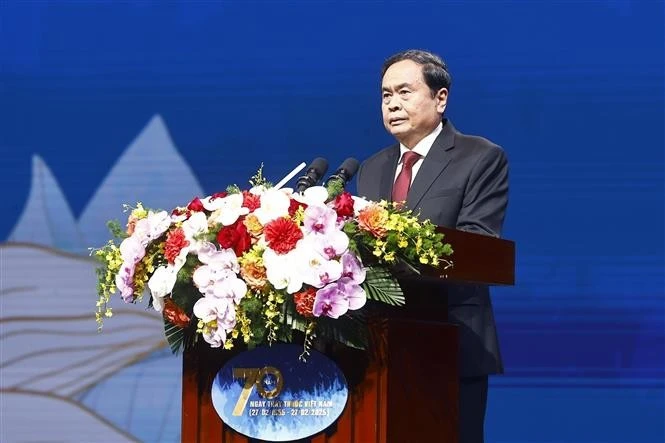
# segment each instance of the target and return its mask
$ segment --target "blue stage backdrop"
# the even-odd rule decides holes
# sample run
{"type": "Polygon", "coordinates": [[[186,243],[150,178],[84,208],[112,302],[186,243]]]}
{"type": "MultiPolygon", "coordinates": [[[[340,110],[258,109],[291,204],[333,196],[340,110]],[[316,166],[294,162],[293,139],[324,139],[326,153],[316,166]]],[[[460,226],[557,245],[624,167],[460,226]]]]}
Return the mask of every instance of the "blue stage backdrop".
{"type": "Polygon", "coordinates": [[[263,161],[266,175],[275,182],[300,162],[324,155],[334,167],[349,155],[361,160],[392,141],[380,122],[380,66],[385,56],[408,47],[427,48],[444,56],[454,76],[447,113],[460,131],[487,137],[505,148],[511,163],[511,189],[505,236],[517,242],[517,286],[493,291],[506,374],[492,379],[487,420],[488,442],[664,442],[665,315],[664,264],[664,6],[662,1],[490,1],[446,2],[184,1],[1,1],[0,8],[0,183],[3,205],[0,221],[0,348],[1,441],[179,441],[180,429],[180,362],[167,351],[158,317],[139,308],[117,309],[102,335],[96,333],[94,266],[85,249],[105,243],[104,219],[123,217],[121,204],[142,200],[147,206],[167,208],[248,180],[263,161]]]}

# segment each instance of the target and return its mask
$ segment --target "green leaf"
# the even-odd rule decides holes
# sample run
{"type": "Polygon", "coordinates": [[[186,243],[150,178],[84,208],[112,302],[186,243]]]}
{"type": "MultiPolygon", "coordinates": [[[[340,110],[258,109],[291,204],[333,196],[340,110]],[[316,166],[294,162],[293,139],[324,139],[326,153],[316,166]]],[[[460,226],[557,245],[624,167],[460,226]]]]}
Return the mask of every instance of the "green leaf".
{"type": "Polygon", "coordinates": [[[328,201],[331,201],[344,192],[345,188],[344,183],[339,180],[329,180],[326,187],[328,194],[328,201]]]}
{"type": "Polygon", "coordinates": [[[184,329],[174,325],[164,318],[164,323],[165,335],[170,347],[173,354],[177,355],[184,346],[184,337],[185,339],[184,329]]]}
{"type": "Polygon", "coordinates": [[[405,300],[403,292],[396,279],[383,267],[367,267],[366,278],[362,285],[369,299],[378,301],[395,306],[401,306],[405,304],[405,300]]]}
{"type": "MultiPolygon", "coordinates": [[[[347,346],[359,349],[367,349],[369,338],[366,326],[362,318],[357,318],[347,314],[337,319],[333,319],[325,317],[313,318],[316,324],[314,341],[318,339],[324,339],[341,343],[347,346]]],[[[295,305],[292,301],[286,300],[283,306],[284,323],[291,331],[295,330],[305,332],[310,320],[297,313],[295,305]]]]}
{"type": "Polygon", "coordinates": [[[345,315],[337,319],[333,319],[325,317],[316,318],[316,332],[319,337],[338,342],[350,347],[364,350],[368,348],[369,344],[369,335],[366,324],[360,320],[349,315],[345,315]]]}
{"type": "Polygon", "coordinates": [[[236,194],[241,192],[241,190],[239,186],[234,184],[232,185],[227,186],[226,191],[229,194],[236,194]]]}
{"type": "MultiPolygon", "coordinates": [[[[193,306],[202,296],[198,290],[188,281],[177,281],[171,295],[172,300],[190,317],[193,315],[193,306]]],[[[178,278],[182,273],[178,273],[178,278]]]]}
{"type": "Polygon", "coordinates": [[[291,330],[297,330],[303,332],[307,329],[308,321],[301,315],[296,311],[296,306],[294,302],[292,297],[288,297],[283,304],[283,324],[287,326],[291,330]]]}
{"type": "Polygon", "coordinates": [[[128,237],[128,235],[123,228],[118,220],[108,220],[106,225],[113,237],[117,239],[124,239],[128,237]]]}
{"type": "Polygon", "coordinates": [[[263,303],[256,295],[251,297],[245,297],[241,300],[240,305],[247,318],[250,320],[250,328],[252,336],[247,344],[250,349],[262,344],[265,341],[266,333],[265,319],[262,314],[263,303]]]}

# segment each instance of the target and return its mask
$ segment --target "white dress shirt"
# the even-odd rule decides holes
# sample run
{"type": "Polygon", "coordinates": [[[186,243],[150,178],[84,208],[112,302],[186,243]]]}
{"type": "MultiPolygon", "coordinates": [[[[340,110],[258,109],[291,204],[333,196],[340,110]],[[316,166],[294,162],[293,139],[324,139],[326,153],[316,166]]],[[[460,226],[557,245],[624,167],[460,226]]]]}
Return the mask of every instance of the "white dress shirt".
{"type": "Polygon", "coordinates": [[[409,150],[407,147],[400,143],[400,156],[394,178],[394,182],[401,171],[403,163],[403,157],[406,152],[411,151],[418,153],[421,157],[415,162],[412,168],[411,184],[412,184],[420,168],[425,157],[426,157],[434,142],[442,130],[442,123],[438,123],[440,124],[428,135],[415,145],[413,149],[409,150]]]}

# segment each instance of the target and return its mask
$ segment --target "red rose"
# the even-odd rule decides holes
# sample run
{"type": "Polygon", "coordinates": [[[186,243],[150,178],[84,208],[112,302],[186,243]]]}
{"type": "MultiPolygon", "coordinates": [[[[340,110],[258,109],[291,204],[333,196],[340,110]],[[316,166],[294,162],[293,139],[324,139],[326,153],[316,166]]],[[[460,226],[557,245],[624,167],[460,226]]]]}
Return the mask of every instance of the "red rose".
{"type": "Polygon", "coordinates": [[[197,197],[196,197],[188,204],[187,209],[188,209],[192,211],[197,211],[199,212],[204,210],[203,204],[202,204],[201,200],[197,197]]]}
{"type": "Polygon", "coordinates": [[[184,232],[182,228],[178,228],[168,232],[167,237],[165,244],[164,251],[164,255],[169,263],[173,264],[175,259],[183,248],[189,245],[189,241],[186,240],[184,232]]]}
{"type": "Polygon", "coordinates": [[[290,205],[288,211],[290,217],[293,217],[300,207],[302,207],[304,211],[307,207],[308,206],[304,203],[299,202],[293,199],[290,200],[290,205]]]}
{"type": "Polygon", "coordinates": [[[218,192],[211,195],[210,200],[211,201],[218,198],[223,198],[227,196],[228,194],[228,192],[224,191],[222,192],[218,192]]]}
{"type": "Polygon", "coordinates": [[[315,300],[316,294],[316,288],[310,287],[305,290],[298,292],[294,294],[294,299],[296,306],[296,311],[300,314],[305,317],[313,317],[313,305],[315,300]]]}
{"type": "Polygon", "coordinates": [[[217,240],[222,248],[232,248],[237,256],[239,257],[251,248],[251,238],[242,220],[239,220],[232,225],[224,227],[217,233],[217,240]]]}
{"type": "Polygon", "coordinates": [[[297,241],[304,237],[297,224],[291,220],[285,217],[281,217],[268,223],[264,227],[264,232],[265,238],[268,243],[269,247],[279,254],[284,254],[295,248],[297,241]]]}
{"type": "Polygon", "coordinates": [[[172,324],[181,328],[185,328],[190,324],[190,319],[187,315],[182,308],[175,303],[170,297],[165,298],[165,305],[163,311],[163,317],[167,320],[172,324]]]}
{"type": "Polygon", "coordinates": [[[248,208],[252,212],[260,207],[260,196],[254,195],[247,191],[243,191],[243,200],[242,207],[248,208]]]}
{"type": "Polygon", "coordinates": [[[179,216],[184,215],[187,217],[185,218],[189,218],[191,214],[191,211],[187,209],[179,208],[174,208],[171,214],[173,216],[179,216]]]}
{"type": "Polygon", "coordinates": [[[345,191],[339,195],[335,198],[334,203],[335,209],[339,217],[352,217],[354,213],[354,202],[350,193],[345,191]]]}

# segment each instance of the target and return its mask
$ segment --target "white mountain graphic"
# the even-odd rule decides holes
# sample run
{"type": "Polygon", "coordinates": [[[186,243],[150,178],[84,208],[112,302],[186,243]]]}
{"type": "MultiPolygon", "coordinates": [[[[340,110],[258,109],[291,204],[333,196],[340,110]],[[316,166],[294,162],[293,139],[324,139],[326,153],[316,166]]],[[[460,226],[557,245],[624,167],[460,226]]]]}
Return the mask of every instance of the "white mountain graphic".
{"type": "Polygon", "coordinates": [[[77,222],[57,181],[44,161],[37,154],[33,158],[31,188],[28,200],[22,214],[7,240],[13,242],[24,242],[37,244],[75,253],[86,254],[89,247],[98,247],[104,244],[110,235],[105,222],[115,219],[123,222],[128,217],[123,211],[123,204],[135,205],[138,200],[151,208],[168,210],[187,203],[194,197],[204,195],[201,187],[189,166],[176,148],[161,117],[156,114],[113,166],[85,208],[77,222]]]}
{"type": "Polygon", "coordinates": [[[202,195],[202,190],[191,169],[177,150],[160,115],[155,115],[132,143],[113,167],[83,211],[79,220],[79,229],[87,246],[100,246],[110,237],[105,223],[111,219],[126,220],[127,214],[122,213],[122,204],[133,204],[140,200],[146,207],[169,210],[177,206],[187,204],[193,197],[202,195]]]}
{"type": "Polygon", "coordinates": [[[103,334],[97,333],[94,317],[96,293],[95,260],[77,254],[87,254],[87,248],[102,246],[110,236],[105,223],[110,219],[126,220],[122,205],[141,201],[148,207],[167,210],[202,195],[201,187],[187,164],[175,147],[160,116],[154,116],[110,170],[77,222],[58,183],[40,156],[33,157],[31,190],[24,210],[5,244],[0,244],[0,409],[0,441],[178,441],[179,435],[181,361],[167,350],[161,317],[156,312],[118,303],[113,317],[107,320],[103,334]]]}
{"type": "Polygon", "coordinates": [[[32,159],[32,179],[30,193],[24,209],[16,225],[7,240],[15,242],[29,242],[53,247],[64,251],[77,252],[83,251],[84,247],[78,227],[68,203],[58,183],[49,168],[39,155],[34,155],[32,159]]]}

